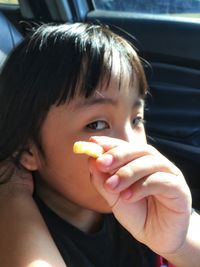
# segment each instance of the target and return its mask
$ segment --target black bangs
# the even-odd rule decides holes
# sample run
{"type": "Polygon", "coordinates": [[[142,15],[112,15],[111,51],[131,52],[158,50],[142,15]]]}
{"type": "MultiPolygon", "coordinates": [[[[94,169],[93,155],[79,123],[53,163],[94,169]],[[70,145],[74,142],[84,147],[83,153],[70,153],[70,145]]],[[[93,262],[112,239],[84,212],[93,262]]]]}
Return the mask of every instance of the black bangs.
{"type": "Polygon", "coordinates": [[[113,47],[111,44],[112,39],[111,36],[107,35],[103,32],[101,27],[97,25],[95,26],[79,24],[76,24],[76,27],[69,28],[66,34],[68,35],[66,39],[67,43],[63,43],[63,50],[66,50],[66,47],[68,47],[68,51],[62,59],[62,64],[60,64],[60,71],[58,71],[58,75],[62,69],[64,79],[61,87],[60,88],[60,93],[59,98],[57,102],[58,105],[62,103],[68,102],[74,98],[74,97],[79,96],[87,98],[93,95],[98,85],[103,83],[106,79],[109,84],[109,82],[112,70],[112,53],[113,47]],[[71,63],[69,66],[69,58],[71,63]]]}
{"type": "Polygon", "coordinates": [[[34,91],[38,93],[38,98],[46,99],[47,108],[54,104],[60,105],[71,100],[76,96],[79,95],[87,98],[93,94],[100,81],[106,77],[111,75],[112,61],[110,58],[112,54],[112,38],[109,34],[105,34],[100,26],[92,26],[88,24],[78,24],[55,26],[43,26],[38,29],[32,37],[27,48],[27,55],[34,52],[35,55],[33,64],[38,65],[37,72],[37,80],[34,81],[35,87],[34,91]]]}
{"type": "MultiPolygon", "coordinates": [[[[46,98],[46,104],[47,108],[54,104],[59,105],[71,101],[75,96],[79,96],[87,98],[94,94],[97,86],[105,83],[109,84],[112,71],[112,66],[116,50],[120,60],[120,76],[122,76],[124,65],[131,66],[131,72],[130,74],[132,81],[137,71],[139,62],[137,60],[132,47],[120,37],[111,32],[108,28],[99,25],[95,25],[76,23],[57,26],[42,26],[36,31],[29,43],[28,49],[32,54],[32,50],[38,49],[35,59],[38,65],[37,83],[34,91],[38,91],[38,97],[46,98]],[[31,46],[33,42],[34,47],[31,46]]],[[[119,87],[120,89],[121,77],[119,76],[119,87]]]]}

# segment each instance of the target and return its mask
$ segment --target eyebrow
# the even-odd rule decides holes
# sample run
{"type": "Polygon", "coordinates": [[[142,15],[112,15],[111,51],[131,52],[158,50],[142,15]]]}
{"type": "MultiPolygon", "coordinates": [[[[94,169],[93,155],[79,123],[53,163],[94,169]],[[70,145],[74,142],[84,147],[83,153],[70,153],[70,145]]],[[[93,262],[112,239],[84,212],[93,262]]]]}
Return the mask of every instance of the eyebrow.
{"type": "Polygon", "coordinates": [[[116,106],[118,102],[113,99],[104,97],[92,97],[87,99],[86,99],[83,101],[79,101],[81,102],[77,103],[76,108],[82,108],[92,106],[98,104],[112,104],[110,105],[116,106]]]}
{"type": "MultiPolygon", "coordinates": [[[[77,103],[74,108],[77,109],[77,108],[80,109],[87,107],[89,107],[98,104],[109,104],[113,106],[116,106],[118,102],[117,100],[110,98],[105,97],[101,96],[103,97],[92,97],[84,100],[77,103]]],[[[143,106],[144,100],[141,98],[139,96],[133,104],[133,108],[139,108],[143,106]]]]}

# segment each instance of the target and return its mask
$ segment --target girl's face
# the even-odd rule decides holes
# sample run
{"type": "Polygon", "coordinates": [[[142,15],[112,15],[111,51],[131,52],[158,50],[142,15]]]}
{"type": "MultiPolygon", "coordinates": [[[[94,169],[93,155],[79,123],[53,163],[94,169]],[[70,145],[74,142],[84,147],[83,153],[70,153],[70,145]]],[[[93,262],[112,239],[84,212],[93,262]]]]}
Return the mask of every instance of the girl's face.
{"type": "Polygon", "coordinates": [[[143,113],[143,102],[138,95],[137,85],[136,82],[134,88],[130,88],[128,77],[124,77],[119,91],[119,85],[118,76],[114,71],[109,85],[106,90],[98,88],[93,96],[87,99],[80,98],[76,98],[68,104],[52,107],[49,112],[41,130],[41,134],[42,144],[45,155],[45,160],[38,152],[37,162],[38,170],[40,174],[42,183],[40,185],[40,193],[48,197],[48,191],[54,192],[54,196],[63,199],[67,202],[77,206],[101,212],[109,212],[110,209],[105,201],[97,192],[91,183],[88,167],[88,157],[85,155],[80,155],[74,154],[72,149],[75,141],[80,140],[87,140],[92,136],[107,136],[122,139],[132,143],[140,144],[144,144],[146,140],[144,128],[142,123],[143,113]]]}

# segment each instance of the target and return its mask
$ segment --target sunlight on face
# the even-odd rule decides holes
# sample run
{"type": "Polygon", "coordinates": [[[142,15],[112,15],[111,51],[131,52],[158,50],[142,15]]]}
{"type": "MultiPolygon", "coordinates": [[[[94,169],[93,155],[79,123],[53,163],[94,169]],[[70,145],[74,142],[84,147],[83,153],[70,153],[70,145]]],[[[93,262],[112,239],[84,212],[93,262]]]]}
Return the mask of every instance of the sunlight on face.
{"type": "Polygon", "coordinates": [[[36,260],[32,262],[27,266],[30,267],[52,267],[52,265],[51,265],[45,261],[41,260],[36,260]]]}
{"type": "Polygon", "coordinates": [[[38,170],[43,182],[40,184],[39,193],[49,199],[46,201],[51,206],[52,199],[60,198],[60,202],[59,209],[61,206],[63,210],[72,205],[82,209],[88,209],[100,212],[109,212],[110,208],[103,198],[99,194],[92,185],[90,179],[90,173],[88,167],[88,157],[85,155],[77,155],[73,153],[73,144],[78,140],[88,141],[90,137],[95,135],[112,137],[122,139],[128,142],[139,144],[144,144],[146,141],[144,129],[142,122],[143,114],[143,102],[138,95],[137,80],[134,84],[134,88],[130,87],[130,69],[125,65],[123,69],[119,68],[119,57],[115,57],[113,64],[112,75],[108,86],[96,88],[96,93],[92,96],[88,98],[77,97],[69,103],[51,108],[41,130],[42,145],[45,153],[45,161],[42,157],[38,157],[38,170]]]}

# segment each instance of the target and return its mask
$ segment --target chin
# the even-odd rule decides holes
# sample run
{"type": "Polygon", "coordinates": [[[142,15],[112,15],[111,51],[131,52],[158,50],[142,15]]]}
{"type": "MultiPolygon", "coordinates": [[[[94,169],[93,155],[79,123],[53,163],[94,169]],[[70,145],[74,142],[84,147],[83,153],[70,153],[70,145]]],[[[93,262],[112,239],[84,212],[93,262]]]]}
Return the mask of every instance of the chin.
{"type": "Polygon", "coordinates": [[[91,208],[90,206],[90,209],[98,213],[106,214],[111,213],[112,213],[112,209],[111,208],[107,203],[104,199],[103,202],[100,204],[94,206],[93,204],[91,208]]]}
{"type": "Polygon", "coordinates": [[[108,208],[103,208],[96,210],[97,212],[103,214],[107,214],[112,213],[112,210],[109,206],[108,208]]]}

